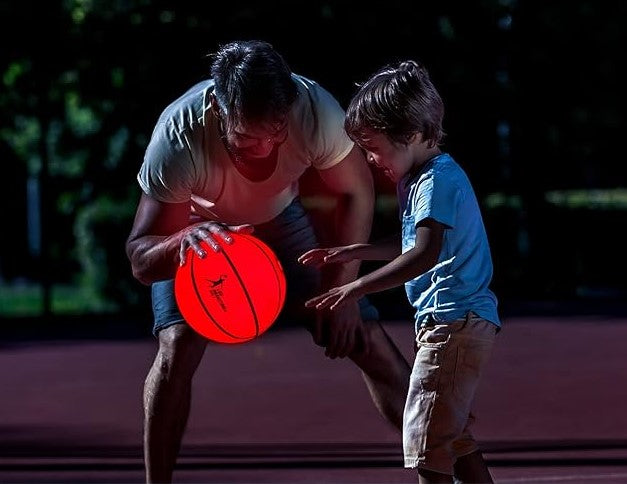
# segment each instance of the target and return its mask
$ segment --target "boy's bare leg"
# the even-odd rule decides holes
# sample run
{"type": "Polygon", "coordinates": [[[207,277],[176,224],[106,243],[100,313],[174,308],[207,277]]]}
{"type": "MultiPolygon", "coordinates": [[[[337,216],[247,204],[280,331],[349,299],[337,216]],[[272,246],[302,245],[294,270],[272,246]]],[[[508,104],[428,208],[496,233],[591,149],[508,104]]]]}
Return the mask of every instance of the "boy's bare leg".
{"type": "Polygon", "coordinates": [[[470,454],[458,458],[454,466],[455,477],[463,483],[484,484],[493,484],[493,479],[480,451],[478,450],[470,454]]]}
{"type": "Polygon", "coordinates": [[[365,325],[370,334],[370,350],[368,354],[358,352],[350,355],[350,359],[356,363],[362,371],[362,374],[375,405],[381,414],[395,427],[400,431],[402,430],[404,408],[409,386],[409,381],[411,370],[410,366],[395,344],[378,321],[364,321],[365,325]]]}
{"type": "Polygon", "coordinates": [[[144,391],[144,457],[147,483],[171,483],[174,467],[189,414],[191,398],[191,381],[206,348],[206,340],[197,334],[187,324],[177,324],[159,331],[159,349],[145,382],[144,391]]]}
{"type": "Polygon", "coordinates": [[[453,477],[450,475],[437,472],[420,468],[422,469],[418,469],[418,480],[419,484],[436,484],[445,483],[449,484],[453,483],[453,477]]]}

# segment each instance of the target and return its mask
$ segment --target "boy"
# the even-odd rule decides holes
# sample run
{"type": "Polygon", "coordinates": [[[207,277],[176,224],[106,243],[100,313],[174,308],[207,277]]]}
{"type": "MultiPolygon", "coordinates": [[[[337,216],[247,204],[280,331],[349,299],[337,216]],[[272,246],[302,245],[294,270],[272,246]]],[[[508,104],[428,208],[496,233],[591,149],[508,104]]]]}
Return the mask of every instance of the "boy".
{"type": "Polygon", "coordinates": [[[346,113],[345,126],[347,133],[366,153],[368,161],[380,168],[396,183],[402,226],[401,236],[377,244],[359,244],[308,251],[299,258],[301,263],[317,266],[330,263],[345,263],[355,260],[390,260],[388,264],[348,284],[333,288],[307,302],[305,306],[333,310],[366,295],[404,284],[409,301],[415,309],[416,353],[403,420],[403,438],[405,467],[417,469],[420,483],[453,482],[453,475],[463,482],[493,482],[470,429],[473,418],[470,408],[480,377],[501,324],[497,312],[497,299],[489,287],[492,276],[491,254],[478,203],[470,182],[462,169],[449,154],[441,151],[443,103],[425,68],[414,61],[408,61],[382,69],[362,85],[351,101],[346,113]]]}

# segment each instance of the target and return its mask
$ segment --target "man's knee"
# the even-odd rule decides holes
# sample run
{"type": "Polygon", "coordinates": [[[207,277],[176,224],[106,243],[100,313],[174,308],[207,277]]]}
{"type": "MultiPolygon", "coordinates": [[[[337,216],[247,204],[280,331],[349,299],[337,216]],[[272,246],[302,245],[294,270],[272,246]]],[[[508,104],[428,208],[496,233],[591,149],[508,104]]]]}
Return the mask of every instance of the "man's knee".
{"type": "Polygon", "coordinates": [[[349,356],[361,369],[371,374],[377,374],[381,372],[388,372],[392,370],[403,378],[408,374],[410,368],[409,364],[397,345],[388,334],[378,320],[364,321],[364,337],[368,339],[367,352],[362,345],[356,345],[354,350],[349,356]]]}
{"type": "Polygon", "coordinates": [[[156,360],[157,371],[167,378],[191,378],[195,372],[202,358],[207,344],[207,340],[198,334],[186,324],[177,324],[161,330],[158,334],[159,344],[159,348],[156,360]]]}

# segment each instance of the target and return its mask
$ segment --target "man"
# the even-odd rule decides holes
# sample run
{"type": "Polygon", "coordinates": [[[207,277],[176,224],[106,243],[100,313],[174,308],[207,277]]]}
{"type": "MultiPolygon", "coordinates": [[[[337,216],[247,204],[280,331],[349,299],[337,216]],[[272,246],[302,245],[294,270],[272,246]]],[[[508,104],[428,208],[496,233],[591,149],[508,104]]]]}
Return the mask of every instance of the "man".
{"type": "Polygon", "coordinates": [[[288,281],[288,299],[282,317],[298,318],[312,333],[315,342],[326,348],[327,357],[350,357],[361,369],[377,409],[400,430],[410,367],[377,321],[377,311],[365,298],[341,310],[319,316],[304,307],[304,301],[318,290],[355,280],[360,263],[347,264],[321,278],[317,269],[297,263],[298,256],[318,245],[312,225],[298,197],[298,180],[312,165],[331,192],[337,196],[334,244],[362,243],[368,240],[371,227],[374,195],[372,178],[362,153],[343,131],[344,113],[336,100],[316,82],[292,73],[282,57],[268,43],[257,41],[228,43],[214,55],[210,79],[196,84],[164,110],[156,125],[138,176],[142,193],[126,248],[135,278],[152,288],[152,302],[159,348],[144,387],[144,448],[147,482],[170,482],[189,412],[191,400],[191,381],[208,343],[184,322],[176,305],[172,282],[178,265],[184,263],[189,248],[203,258],[205,254],[200,242],[205,241],[212,250],[220,250],[219,243],[232,243],[229,232],[252,232],[271,246],[282,261],[288,281]]]}

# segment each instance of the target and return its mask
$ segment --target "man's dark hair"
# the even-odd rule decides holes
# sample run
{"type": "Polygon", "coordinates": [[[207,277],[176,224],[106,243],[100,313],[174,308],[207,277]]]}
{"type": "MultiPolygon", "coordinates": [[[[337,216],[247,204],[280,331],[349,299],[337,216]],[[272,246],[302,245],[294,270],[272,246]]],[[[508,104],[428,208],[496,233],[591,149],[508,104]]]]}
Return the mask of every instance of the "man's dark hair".
{"type": "Polygon", "coordinates": [[[346,112],[345,129],[349,136],[357,142],[364,140],[366,131],[371,130],[383,133],[396,143],[407,144],[417,132],[422,133],[424,141],[428,142],[430,147],[438,145],[444,137],[442,126],[444,111],[443,101],[430,79],[427,70],[415,61],[410,60],[402,62],[395,66],[388,66],[378,71],[366,82],[360,85],[358,92],[353,97],[346,112]]]}
{"type": "Polygon", "coordinates": [[[297,96],[297,88],[291,77],[291,70],[281,55],[277,53],[268,42],[253,40],[251,41],[235,41],[222,46],[212,56],[211,75],[215,82],[214,95],[223,114],[231,127],[239,121],[251,123],[273,120],[285,115],[297,96]]]}

